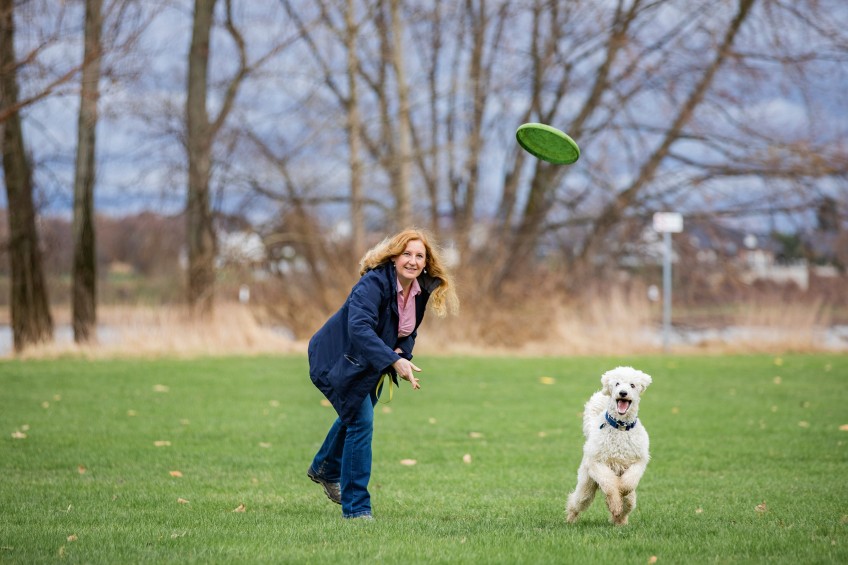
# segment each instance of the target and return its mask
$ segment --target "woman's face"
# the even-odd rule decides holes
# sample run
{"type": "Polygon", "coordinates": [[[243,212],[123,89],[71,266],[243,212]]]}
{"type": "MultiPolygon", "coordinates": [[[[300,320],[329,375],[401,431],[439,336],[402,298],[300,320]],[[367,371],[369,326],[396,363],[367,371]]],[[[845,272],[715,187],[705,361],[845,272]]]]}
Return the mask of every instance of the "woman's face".
{"type": "Polygon", "coordinates": [[[418,240],[411,240],[407,245],[404,251],[393,260],[396,268],[398,278],[403,286],[405,287],[409,284],[421,274],[426,265],[426,249],[422,241],[418,240]]]}

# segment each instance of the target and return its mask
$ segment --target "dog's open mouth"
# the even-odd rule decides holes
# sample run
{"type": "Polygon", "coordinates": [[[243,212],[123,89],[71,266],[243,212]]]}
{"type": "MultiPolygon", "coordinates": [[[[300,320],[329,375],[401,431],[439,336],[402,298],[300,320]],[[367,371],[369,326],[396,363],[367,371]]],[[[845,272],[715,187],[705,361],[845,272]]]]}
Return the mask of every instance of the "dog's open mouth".
{"type": "Polygon", "coordinates": [[[618,399],[617,404],[617,410],[619,414],[625,414],[629,408],[631,404],[631,400],[622,399],[618,399]]]}

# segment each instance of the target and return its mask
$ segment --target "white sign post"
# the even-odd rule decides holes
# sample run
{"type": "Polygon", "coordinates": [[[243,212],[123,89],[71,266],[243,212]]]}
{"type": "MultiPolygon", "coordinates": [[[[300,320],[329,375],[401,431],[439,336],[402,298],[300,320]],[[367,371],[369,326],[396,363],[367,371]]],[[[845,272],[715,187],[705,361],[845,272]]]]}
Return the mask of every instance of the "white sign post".
{"type": "Polygon", "coordinates": [[[671,233],[680,233],[683,229],[683,216],[678,213],[655,213],[653,217],[653,226],[655,231],[663,234],[664,245],[663,264],[663,350],[667,353],[669,346],[671,319],[672,280],[671,273],[671,258],[672,254],[671,233]]]}

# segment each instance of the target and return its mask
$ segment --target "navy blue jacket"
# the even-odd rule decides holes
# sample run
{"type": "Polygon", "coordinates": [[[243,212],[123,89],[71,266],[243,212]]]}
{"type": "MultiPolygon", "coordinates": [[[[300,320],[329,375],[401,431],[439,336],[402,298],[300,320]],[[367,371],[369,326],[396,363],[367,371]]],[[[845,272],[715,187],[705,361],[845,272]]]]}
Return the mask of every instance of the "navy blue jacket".
{"type": "Polygon", "coordinates": [[[367,395],[375,389],[382,373],[395,373],[392,364],[402,356],[411,359],[418,327],[422,321],[428,299],[441,282],[425,273],[417,277],[422,292],[416,296],[416,315],[415,328],[409,336],[398,339],[397,277],[394,262],[388,261],[365,273],[354,286],[343,306],[310,339],[308,353],[311,380],[331,403],[344,423],[350,423],[367,395]],[[400,348],[403,353],[399,355],[394,348],[400,348]]]}

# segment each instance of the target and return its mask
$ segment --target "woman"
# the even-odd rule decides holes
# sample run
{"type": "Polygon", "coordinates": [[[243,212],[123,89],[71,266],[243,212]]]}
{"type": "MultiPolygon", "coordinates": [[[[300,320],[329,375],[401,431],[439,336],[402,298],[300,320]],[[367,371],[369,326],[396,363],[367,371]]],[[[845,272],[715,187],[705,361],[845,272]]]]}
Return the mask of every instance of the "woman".
{"type": "Polygon", "coordinates": [[[367,487],[371,472],[374,405],[378,397],[377,387],[382,375],[389,374],[396,385],[398,375],[411,383],[413,390],[420,389],[420,383],[413,373],[421,371],[411,360],[415,339],[427,305],[440,317],[457,311],[458,301],[452,280],[436,250],[423,230],[409,229],[384,240],[366,253],[360,263],[360,278],[351,291],[345,303],[310,340],[308,351],[311,379],[332,404],[338,415],[308,470],[308,478],[322,486],[328,498],[341,505],[344,518],[372,519],[370,497],[367,487]]]}

